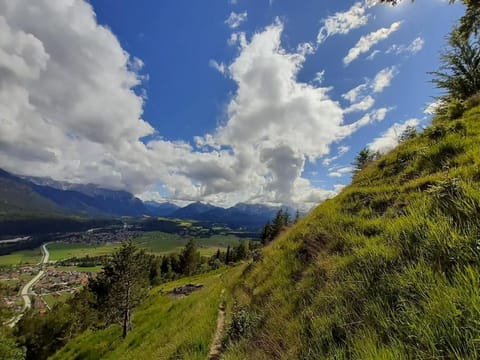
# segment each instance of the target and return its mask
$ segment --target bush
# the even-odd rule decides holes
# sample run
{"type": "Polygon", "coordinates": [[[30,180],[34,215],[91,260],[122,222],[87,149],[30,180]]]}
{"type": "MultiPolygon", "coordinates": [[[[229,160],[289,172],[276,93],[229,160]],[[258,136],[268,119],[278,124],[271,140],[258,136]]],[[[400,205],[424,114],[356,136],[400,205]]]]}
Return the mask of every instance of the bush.
{"type": "Polygon", "coordinates": [[[259,322],[259,318],[254,314],[250,313],[248,308],[245,305],[234,310],[232,316],[232,320],[229,328],[227,332],[227,340],[232,341],[237,341],[243,337],[247,337],[252,334],[253,330],[259,322]]]}

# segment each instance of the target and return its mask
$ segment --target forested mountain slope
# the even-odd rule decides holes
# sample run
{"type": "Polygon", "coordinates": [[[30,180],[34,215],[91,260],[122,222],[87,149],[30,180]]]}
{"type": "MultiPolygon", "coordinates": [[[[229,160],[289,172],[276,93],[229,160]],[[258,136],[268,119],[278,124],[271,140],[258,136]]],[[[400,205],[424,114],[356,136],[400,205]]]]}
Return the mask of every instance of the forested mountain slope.
{"type": "Polygon", "coordinates": [[[476,106],[455,121],[440,115],[422,133],[405,140],[394,151],[371,162],[354,176],[353,182],[336,197],[323,203],[308,216],[265,248],[263,259],[255,263],[252,270],[240,280],[235,290],[236,313],[242,313],[240,330],[228,342],[224,359],[474,359],[480,356],[480,107],[476,106]]]}

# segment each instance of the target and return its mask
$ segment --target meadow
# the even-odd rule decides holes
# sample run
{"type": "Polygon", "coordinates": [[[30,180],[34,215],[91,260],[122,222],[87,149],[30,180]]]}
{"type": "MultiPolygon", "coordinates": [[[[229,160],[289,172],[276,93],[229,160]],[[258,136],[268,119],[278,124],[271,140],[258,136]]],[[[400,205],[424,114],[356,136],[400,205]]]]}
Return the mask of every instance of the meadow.
{"type": "Polygon", "coordinates": [[[144,303],[133,313],[133,329],[124,340],[121,336],[121,327],[113,325],[103,330],[94,331],[88,330],[71,342],[49,359],[73,359],[82,360],[105,359],[125,360],[130,359],[146,360],[155,359],[176,359],[189,360],[206,358],[215,332],[219,306],[221,302],[226,302],[227,308],[231,308],[231,286],[244,270],[244,264],[236,267],[224,267],[216,271],[179,280],[161,285],[152,289],[144,303]],[[188,283],[203,284],[203,288],[186,297],[173,297],[167,293],[174,288],[188,283]]]}
{"type": "Polygon", "coordinates": [[[242,310],[245,321],[238,337],[230,342],[222,360],[266,359],[480,359],[480,249],[479,245],[480,179],[480,107],[476,106],[455,120],[439,115],[427,129],[406,139],[393,151],[370,162],[353,177],[352,183],[333,199],[325,201],[295,226],[283,234],[264,249],[264,258],[240,281],[235,290],[237,308],[242,310]]]}
{"type": "MultiPolygon", "coordinates": [[[[77,243],[54,242],[47,245],[50,255],[50,261],[56,261],[63,260],[74,257],[96,256],[107,255],[112,253],[120,247],[120,243],[113,243],[96,245],[77,243]]],[[[181,252],[183,248],[188,242],[188,238],[173,234],[158,232],[148,232],[133,240],[137,245],[149,253],[157,255],[162,255],[174,252],[181,252]]],[[[209,237],[204,237],[194,238],[201,254],[205,256],[212,256],[218,249],[224,250],[229,246],[233,247],[239,243],[239,238],[232,235],[216,235],[209,237]]],[[[40,248],[32,250],[25,250],[16,252],[6,255],[0,256],[0,266],[5,265],[36,264],[41,261],[41,253],[40,248]]]]}
{"type": "Polygon", "coordinates": [[[0,256],[0,266],[19,265],[34,265],[40,262],[42,258],[42,254],[40,248],[35,249],[18,251],[7,255],[0,256]]]}

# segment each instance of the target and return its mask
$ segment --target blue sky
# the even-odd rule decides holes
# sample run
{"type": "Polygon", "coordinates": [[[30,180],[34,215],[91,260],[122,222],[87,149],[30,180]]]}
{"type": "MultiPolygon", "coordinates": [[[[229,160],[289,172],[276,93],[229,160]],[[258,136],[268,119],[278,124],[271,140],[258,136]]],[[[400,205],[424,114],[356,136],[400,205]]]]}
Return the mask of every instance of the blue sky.
{"type": "Polygon", "coordinates": [[[242,201],[289,204],[307,208],[330,196],[350,181],[350,164],[358,151],[365,146],[384,152],[395,146],[398,134],[408,125],[424,126],[430,117],[423,111],[437,93],[427,73],[438,68],[438,53],[444,45],[444,38],[463,11],[461,4],[452,6],[441,0],[408,1],[394,8],[361,1],[276,0],[138,1],[73,0],[63,4],[41,0],[34,4],[21,0],[14,4],[0,0],[0,29],[8,34],[11,44],[26,44],[18,50],[1,43],[7,55],[24,57],[25,68],[15,68],[0,56],[0,63],[13,75],[4,80],[11,89],[18,89],[18,98],[12,99],[0,128],[5,135],[0,151],[0,166],[18,173],[51,177],[74,182],[91,182],[106,187],[127,189],[146,199],[173,200],[179,203],[200,200],[226,206],[242,201]],[[34,23],[40,16],[52,19],[41,25],[34,23]],[[48,141],[38,136],[39,132],[49,135],[48,141]],[[29,94],[28,100],[21,96],[21,90],[29,94]]]}

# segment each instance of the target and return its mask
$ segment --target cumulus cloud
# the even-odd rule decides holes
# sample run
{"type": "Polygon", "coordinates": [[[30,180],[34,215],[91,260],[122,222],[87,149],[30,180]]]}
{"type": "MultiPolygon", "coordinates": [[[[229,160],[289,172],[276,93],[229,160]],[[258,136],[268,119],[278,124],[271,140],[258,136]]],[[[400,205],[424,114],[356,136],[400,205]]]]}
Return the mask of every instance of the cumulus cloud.
{"type": "Polygon", "coordinates": [[[399,29],[401,25],[401,21],[393,23],[389,28],[382,28],[378,30],[361,37],[354,47],[350,49],[347,55],[343,60],[344,64],[347,65],[349,64],[357,58],[363,53],[368,52],[371,48],[373,46],[379,42],[386,39],[393,33],[399,29]]]}
{"type": "Polygon", "coordinates": [[[396,123],[380,136],[373,140],[368,146],[370,150],[384,154],[396,147],[398,145],[400,137],[405,130],[409,127],[416,127],[419,123],[418,119],[413,118],[408,120],[403,123],[396,123]]]}
{"type": "MultiPolygon", "coordinates": [[[[20,0],[14,2],[2,0],[0,4],[0,75],[0,111],[2,118],[0,141],[0,165],[8,169],[34,175],[59,174],[71,181],[85,180],[83,173],[96,174],[90,181],[107,182],[114,187],[126,187],[129,178],[137,175],[135,166],[131,166],[132,150],[146,151],[139,139],[154,132],[153,128],[142,118],[143,98],[132,91],[143,79],[138,73],[142,65],[141,61],[132,58],[123,51],[114,35],[107,29],[97,24],[91,6],[84,1],[66,2],[55,2],[44,0],[32,2],[20,0]],[[43,22],[37,19],[50,19],[43,22]]],[[[151,181],[148,174],[141,173],[136,183],[141,187],[151,181]]]]}
{"type": "Polygon", "coordinates": [[[356,2],[351,8],[344,12],[338,12],[328,17],[322,21],[323,25],[320,30],[317,37],[317,43],[322,43],[329,37],[338,34],[347,34],[351,31],[367,24],[369,17],[366,13],[366,6],[360,2],[356,2]]]}
{"type": "MultiPolygon", "coordinates": [[[[338,103],[329,98],[328,89],[298,82],[297,75],[306,59],[306,53],[300,49],[295,53],[289,53],[281,47],[281,36],[283,29],[283,24],[277,21],[274,25],[267,27],[263,32],[255,34],[252,39],[243,46],[239,55],[229,67],[228,72],[232,79],[237,83],[238,91],[228,106],[228,122],[203,142],[218,147],[229,146],[236,158],[244,160],[237,167],[241,179],[241,173],[256,173],[265,179],[264,190],[274,200],[280,202],[289,202],[298,197],[298,180],[301,176],[306,159],[314,160],[328,153],[330,144],[351,133],[351,128],[343,125],[343,111],[338,103]]],[[[305,181],[300,188],[305,189],[305,181]]],[[[311,196],[319,193],[311,191],[311,196]]]]}
{"type": "Polygon", "coordinates": [[[393,53],[397,55],[405,54],[409,55],[413,55],[422,50],[425,42],[424,41],[421,37],[416,37],[410,44],[404,45],[399,45],[395,44],[390,47],[386,52],[387,54],[389,53],[393,53]]]}
{"type": "Polygon", "coordinates": [[[248,13],[246,11],[242,13],[239,13],[231,12],[229,16],[225,21],[225,25],[226,23],[231,29],[235,29],[239,27],[240,25],[246,21],[248,17],[248,13]]]}

